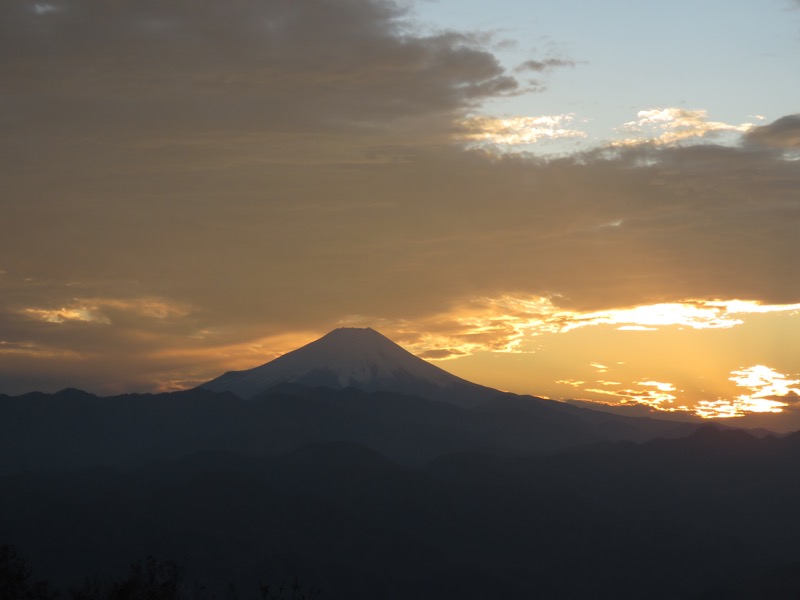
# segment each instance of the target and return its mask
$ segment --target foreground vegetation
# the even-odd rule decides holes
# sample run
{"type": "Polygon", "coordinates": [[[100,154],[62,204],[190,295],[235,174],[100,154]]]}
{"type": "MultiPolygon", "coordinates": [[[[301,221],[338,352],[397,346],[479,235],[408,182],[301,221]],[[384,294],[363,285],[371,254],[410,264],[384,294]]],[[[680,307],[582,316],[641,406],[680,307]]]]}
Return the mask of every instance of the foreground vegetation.
{"type": "MultiPolygon", "coordinates": [[[[184,569],[174,561],[160,561],[152,557],[131,564],[126,575],[118,579],[103,581],[93,578],[85,578],[82,583],[67,590],[66,597],[70,600],[215,600],[215,596],[200,586],[187,584],[183,579],[184,569]]],[[[64,595],[52,587],[48,581],[36,579],[27,563],[11,545],[1,545],[0,550],[0,600],[60,600],[64,595]]],[[[252,597],[261,600],[316,600],[321,594],[317,591],[304,591],[296,578],[290,585],[273,586],[261,584],[256,595],[241,594],[234,584],[230,584],[226,600],[246,600],[252,597]]]]}

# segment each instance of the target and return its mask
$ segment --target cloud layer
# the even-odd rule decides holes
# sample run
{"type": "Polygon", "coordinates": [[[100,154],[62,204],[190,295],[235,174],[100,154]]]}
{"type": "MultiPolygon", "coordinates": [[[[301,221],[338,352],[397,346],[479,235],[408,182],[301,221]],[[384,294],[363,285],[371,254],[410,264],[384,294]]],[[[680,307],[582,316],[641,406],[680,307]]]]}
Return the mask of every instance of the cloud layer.
{"type": "Polygon", "coordinates": [[[773,148],[800,151],[800,114],[796,114],[783,117],[770,124],[760,127],[753,128],[747,135],[745,139],[747,143],[768,148],[773,148]]]}
{"type": "MultiPolygon", "coordinates": [[[[800,164],[773,150],[797,148],[797,115],[749,131],[742,146],[638,144],[634,147],[606,148],[553,160],[465,147],[465,123],[479,124],[494,135],[543,135],[564,130],[564,122],[473,120],[483,100],[521,90],[489,49],[485,36],[460,32],[420,33],[409,14],[391,2],[356,0],[197,2],[61,0],[48,3],[9,0],[0,6],[0,74],[6,86],[0,99],[3,234],[0,238],[0,351],[4,358],[0,382],[6,391],[36,384],[45,372],[75,375],[85,387],[138,386],[198,379],[262,355],[254,348],[268,340],[286,346],[352,318],[435,325],[434,320],[480,298],[548,298],[563,310],[592,311],[695,299],[745,299],[780,305],[800,302],[800,263],[795,259],[800,211],[800,164]]],[[[529,72],[572,65],[567,59],[536,57],[524,66],[529,72]]],[[[697,127],[709,123],[695,115],[677,115],[697,127]]]]}

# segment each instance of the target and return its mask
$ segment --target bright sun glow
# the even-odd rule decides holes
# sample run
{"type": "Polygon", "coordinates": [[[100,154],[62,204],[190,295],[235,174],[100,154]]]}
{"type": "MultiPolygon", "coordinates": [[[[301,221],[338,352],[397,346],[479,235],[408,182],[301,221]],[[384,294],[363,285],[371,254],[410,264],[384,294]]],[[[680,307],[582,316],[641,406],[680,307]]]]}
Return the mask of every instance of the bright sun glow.
{"type": "Polygon", "coordinates": [[[608,310],[581,312],[559,308],[552,299],[544,297],[522,298],[510,296],[492,298],[479,298],[414,324],[389,320],[377,321],[371,317],[352,316],[339,322],[344,326],[377,326],[417,355],[436,360],[456,358],[480,352],[527,353],[529,338],[546,334],[563,333],[594,326],[612,326],[619,330],[646,333],[669,327],[700,329],[727,329],[742,325],[747,314],[788,313],[800,311],[800,304],[766,305],[750,300],[690,300],[608,310]]]}
{"type": "MultiPolygon", "coordinates": [[[[616,342],[642,348],[658,348],[665,336],[686,335],[705,330],[725,331],[740,327],[758,315],[793,315],[800,311],[800,304],[767,305],[756,301],[734,299],[692,300],[595,311],[577,311],[556,306],[556,298],[537,297],[523,298],[508,295],[494,298],[479,298],[418,323],[384,321],[377,325],[412,352],[429,360],[461,359],[482,353],[499,354],[537,354],[540,344],[551,345],[564,334],[591,335],[590,330],[601,330],[602,339],[610,340],[608,329],[625,332],[626,340],[616,342]]],[[[643,405],[659,411],[684,412],[705,418],[735,417],[755,412],[782,412],[792,397],[794,381],[769,368],[714,371],[715,365],[708,365],[707,380],[686,378],[692,370],[658,374],[661,362],[655,364],[651,376],[641,377],[619,362],[587,360],[571,377],[566,371],[549,382],[564,387],[545,390],[553,397],[575,398],[608,404],[643,405]],[[720,385],[717,378],[730,381],[730,385],[720,385]],[[704,388],[713,390],[714,396],[709,398],[704,388]],[[672,381],[663,376],[676,376],[672,381]]],[[[353,318],[346,325],[367,325],[375,322],[353,318]]],[[[530,391],[537,390],[540,385],[532,381],[530,391]]]]}
{"type": "Polygon", "coordinates": [[[696,329],[728,328],[743,324],[742,319],[738,315],[784,311],[793,311],[800,310],[800,304],[784,305],[762,305],[758,302],[737,300],[727,301],[716,300],[712,301],[691,300],[680,303],[666,303],[622,309],[584,313],[562,313],[565,320],[560,331],[564,332],[581,327],[604,324],[617,326],[619,330],[642,331],[651,331],[664,326],[678,326],[696,329]]]}

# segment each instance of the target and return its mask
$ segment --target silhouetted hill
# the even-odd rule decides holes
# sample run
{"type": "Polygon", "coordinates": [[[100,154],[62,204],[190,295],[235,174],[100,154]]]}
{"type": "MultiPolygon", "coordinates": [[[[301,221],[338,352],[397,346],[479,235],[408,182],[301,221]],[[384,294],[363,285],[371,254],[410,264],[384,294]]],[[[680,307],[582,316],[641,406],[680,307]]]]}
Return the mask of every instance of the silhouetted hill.
{"type": "Polygon", "coordinates": [[[800,523],[795,516],[800,497],[800,480],[797,476],[800,436],[758,439],[742,433],[706,428],[684,439],[605,443],[548,456],[508,457],[470,452],[439,458],[422,467],[404,467],[366,447],[348,442],[314,443],[277,457],[249,457],[227,452],[209,452],[129,469],[98,469],[62,474],[22,474],[0,478],[0,540],[15,544],[31,559],[36,570],[62,584],[76,574],[117,573],[134,559],[151,554],[185,563],[188,576],[222,591],[230,580],[250,589],[261,581],[287,581],[298,575],[307,587],[322,589],[324,598],[461,598],[512,597],[540,598],[689,599],[717,590],[741,590],[760,581],[783,581],[783,571],[768,572],[797,560],[800,523]]]}
{"type": "Polygon", "coordinates": [[[794,562],[771,569],[749,580],[728,587],[706,592],[696,598],[698,600],[795,600],[800,597],[800,562],[794,562]]]}

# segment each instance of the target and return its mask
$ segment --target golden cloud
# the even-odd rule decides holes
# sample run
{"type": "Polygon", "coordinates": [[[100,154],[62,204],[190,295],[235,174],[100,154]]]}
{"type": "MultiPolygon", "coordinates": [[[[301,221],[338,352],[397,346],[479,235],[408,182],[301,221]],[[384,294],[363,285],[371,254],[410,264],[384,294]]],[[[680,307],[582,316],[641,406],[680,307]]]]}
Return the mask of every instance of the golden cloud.
{"type": "MultiPolygon", "coordinates": [[[[684,327],[694,329],[727,329],[743,324],[745,315],[800,311],[800,304],[768,305],[749,300],[689,300],[678,303],[664,303],[611,310],[582,312],[560,308],[551,298],[543,297],[520,298],[508,295],[495,298],[475,298],[470,302],[454,307],[449,311],[422,318],[413,322],[374,318],[361,315],[351,316],[338,322],[340,326],[375,326],[411,351],[430,360],[444,360],[481,352],[526,353],[531,351],[525,343],[529,338],[547,334],[567,333],[582,328],[598,326],[612,326],[619,330],[651,332],[667,327],[684,327]]],[[[601,372],[608,369],[604,365],[592,364],[601,372]]]]}
{"type": "MultiPolygon", "coordinates": [[[[679,410],[671,406],[678,397],[670,392],[677,391],[674,384],[649,380],[635,382],[640,388],[607,389],[599,388],[586,388],[584,392],[615,398],[617,404],[638,404],[645,405],[660,411],[675,412],[679,410]]],[[[613,384],[619,385],[619,382],[597,381],[603,385],[609,386],[613,384]]]]}
{"type": "Polygon", "coordinates": [[[90,298],[75,298],[73,303],[69,306],[52,309],[36,308],[24,308],[20,312],[24,315],[37,320],[57,324],[72,322],[78,322],[110,325],[112,321],[105,311],[112,310],[132,313],[143,317],[161,320],[171,318],[177,318],[187,316],[191,310],[190,306],[169,302],[160,298],[147,297],[134,299],[90,298]]]}
{"type": "Polygon", "coordinates": [[[800,388],[796,387],[800,383],[800,379],[791,379],[786,375],[764,365],[756,365],[751,367],[733,371],[729,380],[734,382],[737,386],[748,389],[750,393],[742,394],[732,400],[720,399],[712,401],[701,401],[696,408],[696,415],[706,418],[726,418],[739,417],[749,413],[782,413],[800,394],[800,388]]]}
{"type": "Polygon", "coordinates": [[[642,110],[637,113],[637,119],[624,124],[621,129],[624,133],[637,135],[614,143],[621,145],[634,145],[646,142],[669,145],[685,141],[700,139],[711,134],[726,132],[746,133],[756,125],[752,123],[744,123],[737,125],[716,121],[709,120],[707,111],[702,109],[692,110],[677,108],[663,108],[642,110]]]}
{"type": "Polygon", "coordinates": [[[82,359],[87,357],[78,352],[61,348],[49,347],[40,344],[36,344],[29,342],[12,342],[0,340],[0,355],[27,357],[38,359],[48,359],[69,360],[82,359]]]}
{"type": "Polygon", "coordinates": [[[486,144],[510,146],[514,146],[535,144],[541,141],[571,138],[583,138],[588,137],[586,133],[571,126],[574,114],[532,116],[520,116],[501,118],[485,116],[472,116],[460,122],[464,139],[477,145],[486,144]]]}

